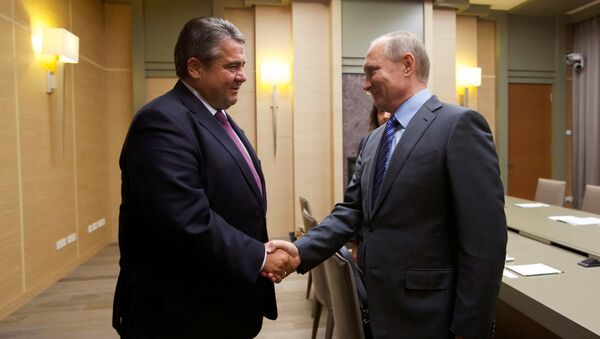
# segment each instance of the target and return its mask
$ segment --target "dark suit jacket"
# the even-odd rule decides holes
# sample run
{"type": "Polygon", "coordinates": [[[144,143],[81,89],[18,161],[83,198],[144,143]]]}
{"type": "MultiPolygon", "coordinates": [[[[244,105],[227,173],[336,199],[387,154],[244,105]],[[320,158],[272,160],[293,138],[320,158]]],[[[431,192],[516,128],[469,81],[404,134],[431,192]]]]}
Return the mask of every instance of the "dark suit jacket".
{"type": "Polygon", "coordinates": [[[297,241],[302,261],[299,271],[305,272],[329,256],[357,231],[362,228],[364,237],[359,255],[359,265],[364,270],[369,301],[369,310],[374,338],[445,338],[456,333],[469,338],[482,338],[490,336],[505,257],[507,239],[503,189],[500,179],[497,156],[489,127],[481,115],[474,111],[440,102],[434,95],[418,111],[408,125],[393,154],[377,200],[372,208],[373,178],[384,126],[377,129],[370,134],[358,159],[355,176],[346,191],[345,198],[322,223],[297,241]]]}
{"type": "MultiPolygon", "coordinates": [[[[264,244],[268,239],[266,225],[266,198],[261,195],[247,163],[221,125],[198,99],[179,81],[171,91],[144,106],[134,117],[119,160],[122,173],[122,200],[119,219],[120,273],[114,300],[113,324],[123,336],[137,338],[247,338],[255,336],[261,328],[263,315],[271,319],[278,317],[273,284],[259,275],[265,251],[264,244]]],[[[235,122],[229,117],[232,126],[246,147],[263,182],[260,164],[251,145],[235,122]]]]}

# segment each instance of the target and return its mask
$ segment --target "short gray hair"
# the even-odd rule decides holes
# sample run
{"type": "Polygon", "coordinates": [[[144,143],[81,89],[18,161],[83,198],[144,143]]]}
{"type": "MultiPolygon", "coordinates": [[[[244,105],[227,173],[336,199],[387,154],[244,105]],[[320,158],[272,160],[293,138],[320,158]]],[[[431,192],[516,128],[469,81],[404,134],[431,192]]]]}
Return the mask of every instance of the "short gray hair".
{"type": "Polygon", "coordinates": [[[384,54],[392,61],[398,61],[407,53],[411,53],[415,57],[416,67],[416,73],[420,81],[427,83],[429,75],[430,63],[428,55],[425,46],[417,36],[409,32],[403,31],[396,31],[381,36],[372,41],[371,46],[372,47],[377,44],[384,43],[384,54]]]}
{"type": "Polygon", "coordinates": [[[228,39],[232,39],[241,44],[245,44],[245,39],[237,27],[225,19],[214,17],[198,17],[188,21],[184,26],[181,31],[174,49],[174,59],[177,76],[182,79],[188,77],[187,62],[191,57],[196,57],[201,62],[206,65],[211,65],[214,59],[220,56],[221,51],[219,46],[221,42],[228,39]]]}

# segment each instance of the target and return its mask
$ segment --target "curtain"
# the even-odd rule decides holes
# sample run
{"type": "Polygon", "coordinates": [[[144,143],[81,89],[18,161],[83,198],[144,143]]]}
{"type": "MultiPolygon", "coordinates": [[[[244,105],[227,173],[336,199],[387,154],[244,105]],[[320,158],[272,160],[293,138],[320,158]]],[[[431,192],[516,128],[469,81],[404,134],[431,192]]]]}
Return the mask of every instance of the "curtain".
{"type": "Polygon", "coordinates": [[[600,185],[600,16],[577,24],[574,29],[573,52],[582,54],[584,58],[584,66],[582,70],[577,70],[573,66],[573,194],[575,207],[580,208],[586,184],[600,185]]]}

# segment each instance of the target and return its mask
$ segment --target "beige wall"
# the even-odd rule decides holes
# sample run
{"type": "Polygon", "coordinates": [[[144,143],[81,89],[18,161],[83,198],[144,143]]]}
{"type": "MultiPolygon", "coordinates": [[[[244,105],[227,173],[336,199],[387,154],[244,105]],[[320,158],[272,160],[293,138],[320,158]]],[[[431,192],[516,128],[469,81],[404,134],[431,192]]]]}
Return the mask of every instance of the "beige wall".
{"type": "MultiPolygon", "coordinates": [[[[495,21],[483,20],[473,16],[459,16],[456,16],[456,69],[463,67],[480,67],[482,70],[481,87],[469,87],[469,95],[468,106],[480,112],[485,118],[490,126],[493,134],[495,135],[496,125],[496,34],[495,21]]],[[[458,102],[462,102],[458,98],[464,96],[464,89],[458,88],[456,92],[458,102]]]]}
{"type": "MultiPolygon", "coordinates": [[[[456,17],[456,65],[457,75],[459,69],[463,67],[479,67],[478,63],[477,46],[477,17],[471,16],[459,16],[456,17]]],[[[476,110],[478,109],[478,95],[476,87],[469,87],[468,106],[476,110]]],[[[461,98],[464,94],[464,89],[459,87],[457,93],[461,98]]],[[[460,99],[458,102],[464,105],[460,99]]]]}
{"type": "Polygon", "coordinates": [[[333,141],[332,128],[332,93],[331,89],[332,75],[330,67],[331,49],[322,47],[332,45],[330,34],[322,34],[330,30],[330,16],[327,2],[309,2],[297,1],[293,3],[294,75],[294,124],[293,128],[294,140],[294,182],[295,192],[294,196],[295,220],[296,224],[300,224],[303,219],[299,208],[298,197],[303,195],[311,204],[313,212],[318,221],[328,215],[334,202],[330,193],[333,179],[331,170],[334,160],[331,147],[327,147],[333,141]]]}
{"type": "Polygon", "coordinates": [[[430,81],[430,87],[431,92],[439,97],[441,101],[452,103],[457,103],[456,96],[455,70],[457,43],[456,15],[454,10],[442,9],[434,9],[432,16],[432,31],[433,33],[431,50],[429,53],[431,58],[430,81]]]}
{"type": "Polygon", "coordinates": [[[480,18],[477,23],[477,47],[478,63],[482,70],[482,85],[477,90],[478,102],[478,110],[486,119],[495,137],[496,133],[496,81],[497,65],[496,52],[496,25],[495,21],[482,20],[480,18]]]}
{"type": "Polygon", "coordinates": [[[115,238],[119,177],[116,160],[131,114],[130,37],[130,7],[122,4],[106,4],[100,0],[72,1],[13,0],[3,2],[0,8],[0,40],[3,47],[0,51],[0,100],[2,108],[0,127],[2,168],[0,172],[0,268],[0,319],[40,292],[115,238]],[[32,33],[43,27],[64,27],[80,37],[80,60],[78,64],[64,66],[64,90],[60,85],[52,95],[45,94],[45,71],[39,56],[34,53],[31,42],[32,33]],[[56,250],[56,242],[74,232],[78,239],[60,250],[56,250]],[[104,218],[106,225],[88,234],[88,225],[104,218]],[[60,108],[64,93],[64,116],[60,108]]]}

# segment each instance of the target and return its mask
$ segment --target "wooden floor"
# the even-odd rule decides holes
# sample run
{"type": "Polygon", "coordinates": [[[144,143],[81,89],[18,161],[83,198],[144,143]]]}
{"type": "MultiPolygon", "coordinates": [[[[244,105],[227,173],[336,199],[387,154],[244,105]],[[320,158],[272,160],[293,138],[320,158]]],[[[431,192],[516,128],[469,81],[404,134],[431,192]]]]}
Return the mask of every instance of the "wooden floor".
{"type": "MultiPolygon", "coordinates": [[[[109,245],[86,263],[77,268],[50,288],[0,322],[0,338],[42,338],[46,339],[61,338],[109,339],[118,337],[111,325],[113,295],[118,271],[119,252],[117,245],[109,245]]],[[[279,312],[279,320],[273,321],[265,319],[262,330],[257,338],[265,339],[310,338],[312,329],[311,302],[305,298],[307,275],[293,274],[276,287],[279,312]]],[[[325,338],[325,310],[321,318],[317,338],[325,338]]]]}

